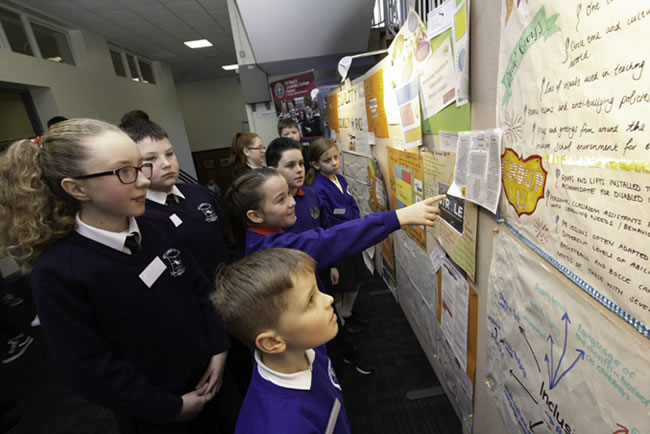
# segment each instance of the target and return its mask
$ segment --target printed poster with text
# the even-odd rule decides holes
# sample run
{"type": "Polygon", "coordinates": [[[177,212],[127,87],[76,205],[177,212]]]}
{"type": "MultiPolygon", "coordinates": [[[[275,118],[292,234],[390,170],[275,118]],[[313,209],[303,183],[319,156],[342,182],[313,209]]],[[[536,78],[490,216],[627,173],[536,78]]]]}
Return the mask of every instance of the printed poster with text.
{"type": "Polygon", "coordinates": [[[502,172],[504,192],[499,209],[506,221],[559,264],[558,268],[570,276],[574,274],[596,290],[592,295],[602,303],[625,317],[641,332],[647,334],[650,320],[650,123],[650,73],[644,73],[647,51],[643,46],[650,37],[650,15],[647,2],[566,0],[562,2],[516,1],[507,0],[503,11],[497,94],[497,126],[503,130],[502,172]]]}
{"type": "MultiPolygon", "coordinates": [[[[432,226],[426,228],[427,238],[431,237],[437,240],[455,263],[466,272],[471,281],[475,279],[475,260],[477,229],[477,220],[478,214],[477,205],[463,199],[448,195],[446,199],[439,202],[440,216],[432,226]]],[[[455,162],[455,153],[434,151],[434,153],[422,153],[425,198],[446,193],[453,180],[453,173],[455,162]]],[[[427,240],[427,247],[429,255],[437,243],[427,240]]]]}
{"type": "MultiPolygon", "coordinates": [[[[399,209],[423,200],[424,196],[423,169],[423,165],[422,160],[419,154],[411,153],[391,148],[387,148],[388,152],[388,159],[390,188],[389,192],[391,201],[391,209],[399,209]]],[[[408,226],[403,229],[421,248],[426,249],[426,236],[424,226],[408,226]]]]}
{"type": "Polygon", "coordinates": [[[337,96],[338,110],[338,124],[339,128],[337,136],[337,140],[342,150],[356,152],[367,156],[371,156],[368,129],[368,123],[366,115],[366,107],[364,83],[361,81],[356,84],[341,88],[337,96]]]}
{"type": "Polygon", "coordinates": [[[507,428],[510,433],[612,434],[650,434],[650,373],[648,369],[650,342],[630,328],[620,319],[608,312],[560,275],[552,271],[529,249],[507,232],[502,231],[495,239],[488,285],[487,328],[488,385],[507,428]]]}

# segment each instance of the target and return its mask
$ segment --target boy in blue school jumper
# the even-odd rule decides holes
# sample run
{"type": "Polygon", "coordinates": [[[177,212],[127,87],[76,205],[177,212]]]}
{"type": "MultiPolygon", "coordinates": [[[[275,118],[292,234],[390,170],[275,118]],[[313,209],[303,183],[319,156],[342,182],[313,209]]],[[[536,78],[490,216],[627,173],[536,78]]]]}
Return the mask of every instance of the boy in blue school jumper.
{"type": "Polygon", "coordinates": [[[218,271],[213,301],[229,331],[255,348],[255,367],[252,381],[239,416],[236,433],[247,434],[333,433],[344,434],[351,432],[344,406],[342,391],[324,347],[337,333],[338,327],[333,307],[333,298],[319,291],[315,274],[316,262],[305,253],[296,250],[274,248],[258,252],[218,271]]]}
{"type": "Polygon", "coordinates": [[[236,253],[226,236],[222,225],[223,217],[223,210],[215,197],[206,187],[196,184],[177,183],[179,175],[179,164],[172,145],[165,130],[153,121],[146,119],[138,119],[120,126],[138,146],[145,162],[153,163],[153,173],[150,186],[147,192],[145,216],[159,215],[170,220],[190,249],[206,276],[211,280],[219,263],[229,263],[241,256],[236,253]]]}
{"type": "MultiPolygon", "coordinates": [[[[153,164],[153,173],[147,195],[145,216],[168,219],[186,244],[207,278],[211,280],[219,264],[231,262],[241,256],[227,238],[222,225],[223,213],[222,208],[212,193],[205,187],[195,184],[177,184],[179,173],[179,164],[167,133],[162,127],[148,119],[137,119],[121,124],[121,129],[126,132],[137,145],[145,162],[153,164]]],[[[234,378],[241,396],[245,394],[249,382],[252,369],[252,360],[248,349],[236,339],[232,339],[232,345],[227,362],[226,381],[231,381],[230,372],[234,378]]],[[[233,397],[232,401],[235,408],[237,399],[233,397]]]]}

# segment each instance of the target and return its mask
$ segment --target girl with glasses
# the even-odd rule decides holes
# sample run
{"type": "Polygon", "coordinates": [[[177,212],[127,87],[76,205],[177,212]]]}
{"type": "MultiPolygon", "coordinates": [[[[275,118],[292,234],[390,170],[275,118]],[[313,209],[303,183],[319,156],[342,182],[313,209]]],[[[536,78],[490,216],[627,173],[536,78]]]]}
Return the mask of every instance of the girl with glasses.
{"type": "Polygon", "coordinates": [[[237,131],[233,134],[232,141],[231,154],[234,159],[234,177],[235,179],[248,170],[260,168],[264,166],[265,156],[265,147],[261,139],[257,134],[249,132],[241,132],[237,131]]]}
{"type": "MultiPolygon", "coordinates": [[[[0,181],[5,186],[0,192],[0,254],[10,253],[19,256],[25,268],[31,268],[34,298],[52,360],[68,383],[84,397],[112,409],[122,433],[163,433],[216,432],[219,409],[212,399],[219,390],[229,343],[226,333],[208,298],[211,287],[183,242],[175,234],[168,220],[138,217],[144,213],[146,194],[153,165],[144,162],[135,143],[117,127],[92,119],[72,119],[53,126],[43,137],[41,150],[28,140],[14,142],[0,159],[0,181]]],[[[227,433],[234,428],[226,426],[221,429],[227,433]]]]}

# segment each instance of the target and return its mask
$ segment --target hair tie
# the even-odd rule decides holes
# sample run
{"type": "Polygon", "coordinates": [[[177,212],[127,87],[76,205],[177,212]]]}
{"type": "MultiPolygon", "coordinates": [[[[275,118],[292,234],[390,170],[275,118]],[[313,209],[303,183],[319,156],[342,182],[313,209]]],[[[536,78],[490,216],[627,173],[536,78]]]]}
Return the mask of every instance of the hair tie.
{"type": "Polygon", "coordinates": [[[42,144],[42,136],[38,136],[32,139],[31,140],[32,143],[37,146],[38,149],[41,149],[43,145],[42,144]]]}

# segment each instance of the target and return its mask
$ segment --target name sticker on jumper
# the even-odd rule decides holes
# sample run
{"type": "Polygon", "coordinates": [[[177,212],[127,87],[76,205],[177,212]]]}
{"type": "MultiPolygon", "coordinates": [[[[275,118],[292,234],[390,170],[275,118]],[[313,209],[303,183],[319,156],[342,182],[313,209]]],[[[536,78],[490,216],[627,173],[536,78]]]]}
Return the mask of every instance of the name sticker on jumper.
{"type": "Polygon", "coordinates": [[[173,223],[175,226],[176,227],[180,226],[183,222],[177,215],[177,214],[173,213],[175,214],[170,215],[169,218],[173,223]]]}
{"type": "Polygon", "coordinates": [[[326,434],[332,434],[334,431],[340,410],[341,406],[341,404],[337,397],[336,399],[335,397],[335,401],[331,410],[330,416],[329,418],[327,427],[325,431],[326,434]]]}
{"type": "Polygon", "coordinates": [[[346,212],[346,208],[335,208],[333,212],[334,215],[344,215],[346,212]]]}
{"type": "Polygon", "coordinates": [[[142,281],[150,288],[165,270],[167,267],[161,259],[157,255],[154,260],[141,272],[139,276],[142,281]]]}

